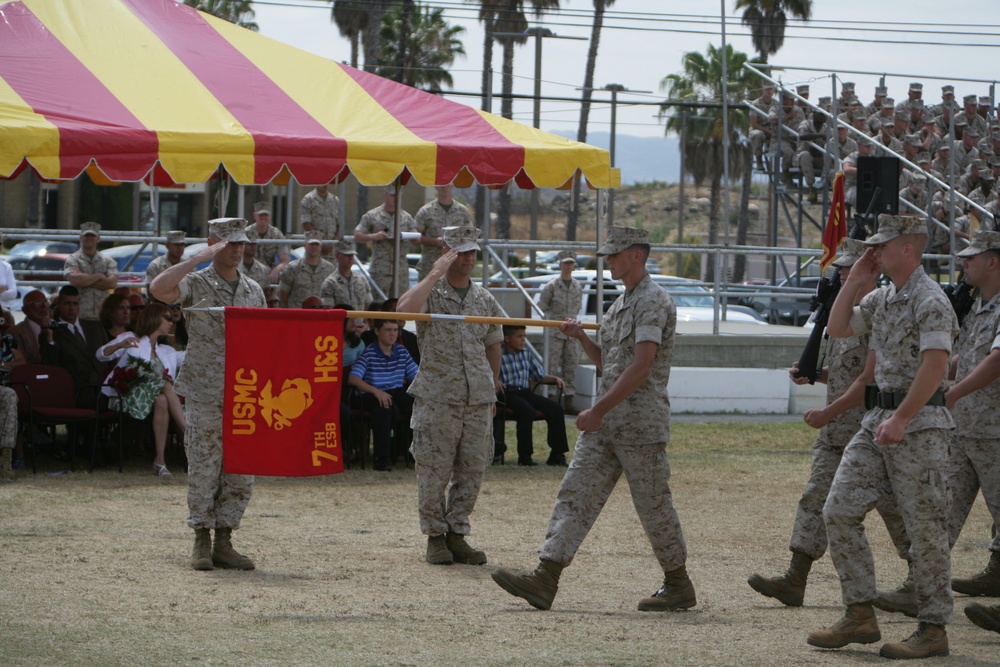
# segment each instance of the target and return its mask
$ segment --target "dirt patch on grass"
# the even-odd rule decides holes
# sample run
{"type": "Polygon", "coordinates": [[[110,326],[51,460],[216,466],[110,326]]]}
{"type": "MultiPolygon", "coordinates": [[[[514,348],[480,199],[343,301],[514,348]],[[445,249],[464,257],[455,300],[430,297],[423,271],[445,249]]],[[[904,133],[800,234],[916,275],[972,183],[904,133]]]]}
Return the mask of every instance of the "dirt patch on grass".
{"type": "MultiPolygon", "coordinates": [[[[540,612],[499,589],[488,577],[492,566],[534,567],[562,470],[545,466],[528,469],[511,465],[491,467],[475,514],[473,544],[488,551],[489,566],[429,566],[422,561],[425,543],[417,528],[415,484],[411,470],[382,473],[354,470],[338,476],[312,479],[260,479],[235,544],[258,562],[255,572],[193,572],[188,565],[193,533],[186,526],[185,475],[164,482],[146,474],[146,463],[118,472],[26,476],[0,488],[4,517],[0,525],[0,665],[139,665],[833,665],[877,661],[877,645],[827,652],[805,644],[807,631],[834,622],[841,612],[839,585],[828,557],[814,566],[804,608],[792,609],[758,596],[745,584],[749,573],[776,574],[787,566],[787,541],[795,507],[808,470],[811,432],[800,425],[753,425],[760,438],[755,447],[738,447],[739,436],[723,442],[728,427],[676,424],[671,449],[672,485],[689,546],[689,568],[700,602],[691,612],[663,614],[637,612],[636,602],[659,587],[661,576],[622,480],[571,567],[566,570],[552,611],[540,612]]],[[[953,665],[995,665],[999,637],[970,625],[960,610],[968,600],[959,597],[950,633],[953,665]]],[[[985,562],[991,520],[979,501],[954,556],[954,571],[964,576],[979,570],[985,562]]],[[[906,575],[877,516],[868,522],[881,586],[894,586],[906,575]]],[[[914,628],[911,619],[879,612],[884,639],[901,640],[914,628]]]]}

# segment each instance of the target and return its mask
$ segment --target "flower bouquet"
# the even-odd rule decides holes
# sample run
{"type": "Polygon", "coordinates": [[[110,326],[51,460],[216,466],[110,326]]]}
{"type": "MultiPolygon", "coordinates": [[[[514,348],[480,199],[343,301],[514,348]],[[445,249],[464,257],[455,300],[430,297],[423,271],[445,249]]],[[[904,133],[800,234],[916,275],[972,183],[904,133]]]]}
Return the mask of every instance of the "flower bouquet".
{"type": "Polygon", "coordinates": [[[158,360],[147,360],[136,357],[129,356],[126,364],[114,368],[106,383],[118,393],[117,399],[113,398],[111,402],[112,409],[123,410],[136,419],[145,419],[152,409],[153,404],[163,387],[166,380],[170,379],[169,374],[158,360]]]}

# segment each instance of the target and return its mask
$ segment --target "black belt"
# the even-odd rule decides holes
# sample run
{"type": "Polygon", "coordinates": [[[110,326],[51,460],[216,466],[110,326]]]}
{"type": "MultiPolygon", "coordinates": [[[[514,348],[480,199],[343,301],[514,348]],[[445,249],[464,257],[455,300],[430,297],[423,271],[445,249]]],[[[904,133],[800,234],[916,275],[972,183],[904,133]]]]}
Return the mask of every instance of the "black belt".
{"type": "MultiPolygon", "coordinates": [[[[865,389],[865,408],[868,409],[875,407],[886,409],[896,409],[902,404],[907,394],[905,391],[895,392],[881,392],[875,384],[868,384],[865,389]]],[[[946,406],[944,391],[937,390],[924,405],[930,406],[946,406]]]]}

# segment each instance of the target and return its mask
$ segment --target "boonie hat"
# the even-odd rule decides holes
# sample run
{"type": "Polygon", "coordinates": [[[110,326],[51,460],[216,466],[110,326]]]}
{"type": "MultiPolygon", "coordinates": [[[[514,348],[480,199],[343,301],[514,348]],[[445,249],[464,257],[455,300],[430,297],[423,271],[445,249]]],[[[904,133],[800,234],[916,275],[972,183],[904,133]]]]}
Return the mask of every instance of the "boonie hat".
{"type": "Polygon", "coordinates": [[[246,220],[239,218],[220,218],[208,221],[209,231],[209,235],[230,242],[247,242],[249,240],[245,232],[245,228],[247,224],[246,220]]]}
{"type": "Polygon", "coordinates": [[[597,252],[597,256],[604,256],[618,253],[636,244],[649,244],[648,232],[644,229],[625,227],[610,227],[608,234],[607,239],[597,252]]]}
{"type": "Polygon", "coordinates": [[[981,230],[977,230],[974,234],[971,244],[965,249],[956,253],[956,257],[967,257],[976,255],[989,250],[1000,250],[1000,232],[981,230]]]}
{"type": "Polygon", "coordinates": [[[450,249],[460,253],[479,249],[480,247],[478,240],[480,233],[479,229],[470,225],[463,226],[453,226],[442,228],[444,242],[450,249]]]}
{"type": "Polygon", "coordinates": [[[915,216],[891,215],[881,215],[879,219],[878,232],[864,241],[864,245],[871,246],[879,245],[902,235],[917,234],[927,234],[927,228],[926,223],[923,218],[915,216]]]}

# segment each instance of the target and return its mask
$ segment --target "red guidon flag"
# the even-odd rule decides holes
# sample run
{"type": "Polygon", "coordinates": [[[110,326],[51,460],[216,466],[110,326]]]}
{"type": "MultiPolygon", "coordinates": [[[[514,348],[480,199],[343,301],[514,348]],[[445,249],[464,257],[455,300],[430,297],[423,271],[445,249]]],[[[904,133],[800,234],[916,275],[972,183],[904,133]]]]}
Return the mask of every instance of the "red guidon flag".
{"type": "Polygon", "coordinates": [[[342,357],[344,310],[267,309],[226,307],[226,331],[225,388],[223,419],[224,473],[272,476],[311,476],[344,472],[344,467],[339,418],[341,388],[344,381],[342,357]]]}
{"type": "Polygon", "coordinates": [[[834,260],[840,241],[848,235],[847,230],[844,184],[844,173],[841,171],[836,174],[833,185],[833,192],[828,220],[823,232],[823,252],[820,264],[821,272],[825,272],[828,265],[834,260]]]}

